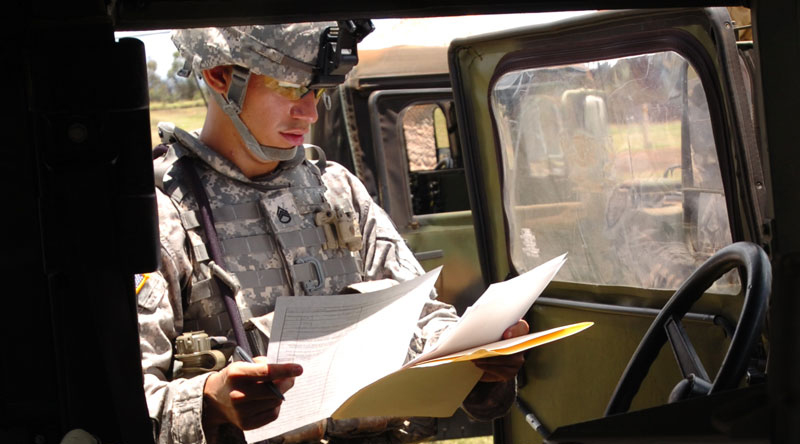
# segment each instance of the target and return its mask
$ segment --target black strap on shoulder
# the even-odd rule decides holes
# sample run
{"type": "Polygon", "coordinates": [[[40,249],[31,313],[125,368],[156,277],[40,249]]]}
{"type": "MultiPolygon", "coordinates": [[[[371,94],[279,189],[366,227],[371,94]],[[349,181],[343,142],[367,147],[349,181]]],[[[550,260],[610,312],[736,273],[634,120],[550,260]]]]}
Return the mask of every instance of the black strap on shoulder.
{"type": "Polygon", "coordinates": [[[319,146],[313,145],[305,145],[305,150],[306,152],[310,151],[312,153],[312,159],[317,159],[316,166],[319,171],[320,175],[324,174],[326,167],[327,162],[327,158],[325,152],[319,146]]]}
{"type": "MultiPolygon", "coordinates": [[[[207,240],[207,245],[211,259],[219,266],[224,268],[224,260],[221,246],[215,226],[209,200],[195,167],[193,157],[185,156],[178,159],[188,180],[188,184],[198,204],[201,224],[205,232],[207,240]]],[[[252,355],[251,349],[245,333],[243,323],[231,288],[215,276],[222,294],[237,344],[252,355]]]]}
{"type": "Polygon", "coordinates": [[[175,163],[185,154],[185,150],[180,148],[176,142],[172,144],[160,144],[152,149],[152,154],[154,162],[153,164],[154,180],[155,186],[167,194],[171,194],[171,192],[165,189],[164,182],[165,177],[175,163]]]}

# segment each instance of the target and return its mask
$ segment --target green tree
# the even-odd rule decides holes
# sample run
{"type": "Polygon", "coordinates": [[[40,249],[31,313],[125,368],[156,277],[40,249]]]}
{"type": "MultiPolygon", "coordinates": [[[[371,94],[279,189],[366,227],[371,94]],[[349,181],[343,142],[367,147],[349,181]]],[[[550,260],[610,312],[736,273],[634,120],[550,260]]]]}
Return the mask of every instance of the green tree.
{"type": "Polygon", "coordinates": [[[157,62],[151,59],[147,61],[147,72],[150,101],[153,102],[162,102],[169,101],[170,93],[167,85],[161,77],[157,73],[157,62]]]}
{"type": "Polygon", "coordinates": [[[178,76],[177,73],[182,68],[184,64],[178,51],[173,53],[173,62],[167,74],[168,82],[170,86],[170,90],[173,100],[191,100],[201,98],[200,91],[196,79],[193,75],[188,78],[178,76]]]}

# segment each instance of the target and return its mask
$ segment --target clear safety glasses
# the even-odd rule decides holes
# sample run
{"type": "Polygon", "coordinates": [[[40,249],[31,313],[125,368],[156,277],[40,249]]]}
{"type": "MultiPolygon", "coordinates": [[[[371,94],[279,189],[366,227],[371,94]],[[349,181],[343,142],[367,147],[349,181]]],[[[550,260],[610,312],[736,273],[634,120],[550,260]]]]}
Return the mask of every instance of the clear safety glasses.
{"type": "Polygon", "coordinates": [[[267,76],[262,76],[267,87],[276,92],[283,97],[292,100],[298,100],[304,97],[310,93],[314,95],[315,102],[319,100],[325,90],[324,88],[316,89],[310,89],[306,87],[286,82],[283,82],[267,76]]]}

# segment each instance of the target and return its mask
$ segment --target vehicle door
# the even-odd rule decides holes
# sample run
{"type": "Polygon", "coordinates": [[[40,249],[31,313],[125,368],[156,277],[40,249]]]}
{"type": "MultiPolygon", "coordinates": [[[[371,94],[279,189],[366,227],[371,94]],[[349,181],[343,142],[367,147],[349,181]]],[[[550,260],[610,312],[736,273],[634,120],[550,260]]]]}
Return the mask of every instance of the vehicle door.
{"type": "MultiPolygon", "coordinates": [[[[679,286],[701,264],[720,248],[740,240],[762,243],[761,223],[764,219],[763,186],[742,65],[735,45],[734,26],[725,9],[605,12],[551,25],[453,41],[450,50],[451,72],[483,274],[486,284],[517,275],[565,252],[568,261],[526,317],[534,331],[582,321],[594,321],[594,326],[579,335],[530,351],[519,378],[521,409],[514,409],[495,429],[496,442],[537,442],[558,427],[602,417],[621,374],[655,315],[679,286]],[[539,421],[543,426],[537,434],[525,419],[539,421]]],[[[714,283],[683,321],[697,353],[711,376],[718,370],[742,303],[740,279],[733,271],[714,283]]],[[[670,351],[664,346],[633,402],[632,410],[664,405],[681,376],[670,351]]],[[[664,423],[677,435],[686,424],[664,423]]],[[[753,381],[763,367],[752,366],[753,381]]],[[[655,425],[640,421],[638,431],[655,425]]]]}
{"type": "Polygon", "coordinates": [[[360,61],[346,83],[331,93],[331,110],[320,108],[320,119],[315,126],[311,140],[324,147],[329,158],[343,164],[360,178],[372,196],[389,215],[399,231],[426,271],[444,265],[437,286],[439,299],[453,304],[461,314],[480,294],[483,286],[478,259],[454,108],[448,73],[445,47],[410,47],[406,46],[360,52],[360,61]]]}
{"type": "Polygon", "coordinates": [[[449,88],[380,90],[371,92],[368,103],[370,113],[373,148],[376,152],[378,179],[383,205],[417,258],[427,271],[443,264],[437,287],[441,299],[454,305],[460,313],[475,300],[482,290],[482,285],[463,165],[455,133],[452,93],[449,88]]]}

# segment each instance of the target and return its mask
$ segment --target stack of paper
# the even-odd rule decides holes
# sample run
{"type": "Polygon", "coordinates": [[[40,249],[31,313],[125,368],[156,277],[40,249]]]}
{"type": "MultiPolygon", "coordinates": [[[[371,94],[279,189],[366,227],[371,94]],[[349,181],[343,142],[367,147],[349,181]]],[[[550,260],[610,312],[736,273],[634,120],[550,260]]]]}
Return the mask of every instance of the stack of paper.
{"type": "Polygon", "coordinates": [[[579,323],[511,339],[498,341],[504,331],[523,317],[566,260],[564,254],[511,280],[491,285],[476,303],[443,336],[434,348],[403,365],[418,317],[440,273],[438,268],[418,278],[378,292],[363,294],[278,298],[268,353],[269,362],[302,364],[305,373],[296,379],[294,386],[287,394],[278,419],[262,428],[246,432],[248,442],[263,440],[329,417],[337,419],[370,416],[417,416],[450,417],[483,374],[470,360],[512,354],[577,333],[593,324],[579,323]]]}

